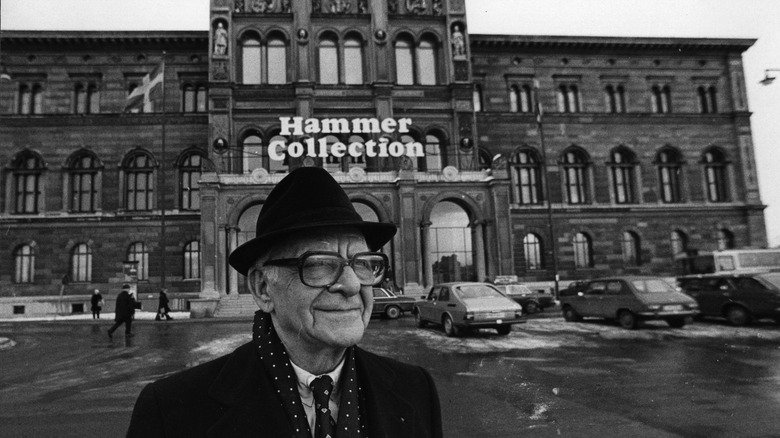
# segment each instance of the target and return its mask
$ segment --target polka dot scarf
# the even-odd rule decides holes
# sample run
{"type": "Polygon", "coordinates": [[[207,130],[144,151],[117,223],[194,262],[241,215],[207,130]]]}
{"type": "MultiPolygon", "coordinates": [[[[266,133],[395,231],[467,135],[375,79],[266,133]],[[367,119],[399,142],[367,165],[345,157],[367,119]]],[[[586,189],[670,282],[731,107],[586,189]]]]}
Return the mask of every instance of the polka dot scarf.
{"type": "MultiPolygon", "coordinates": [[[[275,388],[278,396],[288,415],[294,433],[293,438],[312,438],[305,411],[297,387],[297,377],[291,365],[285,349],[274,329],[270,315],[258,310],[255,315],[253,330],[253,342],[257,350],[259,357],[275,388]]],[[[335,438],[368,438],[366,433],[365,416],[360,414],[365,405],[355,368],[355,347],[349,347],[346,353],[346,359],[341,378],[341,397],[335,438]]]]}

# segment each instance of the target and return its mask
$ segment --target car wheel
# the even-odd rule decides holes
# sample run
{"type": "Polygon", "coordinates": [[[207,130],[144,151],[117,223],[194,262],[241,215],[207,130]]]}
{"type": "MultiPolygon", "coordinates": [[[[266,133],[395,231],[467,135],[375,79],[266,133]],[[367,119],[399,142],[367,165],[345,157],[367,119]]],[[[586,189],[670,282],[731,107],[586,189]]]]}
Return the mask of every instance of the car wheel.
{"type": "Polygon", "coordinates": [[[525,308],[525,312],[528,314],[534,314],[538,312],[539,308],[538,303],[531,301],[526,304],[525,308]]]}
{"type": "Polygon", "coordinates": [[[666,320],[667,324],[672,328],[681,328],[685,326],[686,322],[684,318],[670,318],[666,320]]]}
{"type": "Polygon", "coordinates": [[[750,324],[751,320],[751,316],[749,312],[744,307],[738,306],[730,306],[726,311],[726,317],[729,323],[735,326],[742,326],[750,324]]]}
{"type": "Polygon", "coordinates": [[[581,318],[572,307],[567,306],[563,310],[563,315],[564,319],[568,322],[576,322],[581,320],[581,318]]]}
{"type": "Polygon", "coordinates": [[[418,328],[423,328],[428,324],[422,318],[421,313],[419,309],[415,309],[414,313],[416,322],[418,328]]]}
{"type": "Polygon", "coordinates": [[[512,330],[512,326],[510,325],[503,325],[505,326],[500,326],[496,327],[496,332],[497,330],[498,335],[504,336],[509,334],[512,330]]]}
{"type": "Polygon", "coordinates": [[[460,334],[460,330],[456,327],[449,315],[445,315],[443,319],[443,325],[445,334],[449,337],[456,337],[460,334]]]}
{"type": "Polygon", "coordinates": [[[618,316],[618,319],[621,326],[626,329],[635,329],[637,326],[637,321],[635,315],[631,312],[627,310],[623,310],[618,316]]]}
{"type": "Polygon", "coordinates": [[[401,314],[401,310],[399,307],[395,306],[388,306],[385,310],[385,314],[387,318],[392,319],[397,319],[401,314]]]}

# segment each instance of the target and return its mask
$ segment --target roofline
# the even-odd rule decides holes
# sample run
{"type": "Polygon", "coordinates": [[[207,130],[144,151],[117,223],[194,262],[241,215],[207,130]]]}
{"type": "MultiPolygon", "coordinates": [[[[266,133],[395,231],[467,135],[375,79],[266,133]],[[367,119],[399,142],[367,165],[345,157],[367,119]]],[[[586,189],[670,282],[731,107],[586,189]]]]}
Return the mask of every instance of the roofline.
{"type": "Polygon", "coordinates": [[[584,48],[601,49],[605,48],[624,49],[680,49],[745,51],[758,40],[753,38],[689,38],[667,37],[621,37],[599,36],[568,36],[542,35],[470,34],[471,45],[475,47],[516,47],[539,48],[584,48]]]}
{"type": "Polygon", "coordinates": [[[179,43],[207,43],[209,36],[207,31],[38,31],[3,31],[2,36],[3,43],[11,46],[15,44],[68,44],[91,43],[157,43],[165,41],[179,43]]]}

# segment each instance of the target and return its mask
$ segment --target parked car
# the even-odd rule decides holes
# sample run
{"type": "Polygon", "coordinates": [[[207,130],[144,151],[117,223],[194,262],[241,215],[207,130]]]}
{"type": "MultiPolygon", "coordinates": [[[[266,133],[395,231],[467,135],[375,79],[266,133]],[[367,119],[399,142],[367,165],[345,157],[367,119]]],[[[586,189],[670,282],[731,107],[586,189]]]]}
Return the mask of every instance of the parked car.
{"type": "Polygon", "coordinates": [[[447,336],[457,336],[465,330],[475,328],[495,328],[500,335],[507,335],[511,330],[511,325],[523,322],[522,318],[522,306],[505,296],[494,286],[488,283],[466,282],[436,284],[431,288],[425,300],[418,302],[415,306],[414,313],[419,327],[423,327],[430,323],[442,325],[447,336]]]}
{"type": "Polygon", "coordinates": [[[508,284],[504,285],[495,285],[501,291],[509,298],[513,300],[522,306],[524,313],[528,314],[532,314],[543,311],[546,308],[552,307],[555,304],[553,295],[533,291],[525,285],[519,284],[508,284]]]}
{"type": "Polygon", "coordinates": [[[563,315],[566,321],[578,321],[585,317],[598,317],[608,319],[616,319],[625,329],[635,329],[641,320],[665,320],[670,327],[679,328],[690,322],[697,312],[698,306],[694,299],[680,292],[661,277],[626,276],[596,279],[588,281],[580,291],[572,294],[562,294],[560,298],[563,315]]]}
{"type": "Polygon", "coordinates": [[[754,319],[767,318],[773,318],[780,324],[780,272],[762,272],[746,273],[735,273],[709,274],[679,277],[677,282],[681,288],[698,302],[700,315],[707,316],[725,317],[732,325],[739,326],[750,324],[754,319]]]}
{"type": "Polygon", "coordinates": [[[388,289],[379,287],[375,287],[373,290],[374,301],[372,315],[379,315],[384,316],[390,319],[395,319],[401,316],[403,312],[412,312],[416,299],[409,297],[400,295],[396,295],[388,289]]]}

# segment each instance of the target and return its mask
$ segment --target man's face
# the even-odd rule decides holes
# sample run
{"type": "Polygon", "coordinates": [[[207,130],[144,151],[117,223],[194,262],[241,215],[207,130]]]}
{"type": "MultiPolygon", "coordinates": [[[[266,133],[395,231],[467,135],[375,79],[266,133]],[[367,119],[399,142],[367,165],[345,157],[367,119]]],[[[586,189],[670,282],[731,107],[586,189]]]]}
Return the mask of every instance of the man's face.
{"type": "MultiPolygon", "coordinates": [[[[346,266],[336,283],[330,287],[308,287],[301,282],[297,267],[273,267],[278,270],[276,278],[272,275],[265,284],[264,292],[270,301],[268,308],[258,299],[261,309],[271,314],[276,328],[285,343],[295,342],[300,347],[312,352],[327,348],[346,348],[360,341],[371,316],[373,301],[372,286],[361,286],[351,267],[346,266]]],[[[365,239],[359,232],[345,229],[302,234],[276,245],[269,255],[269,259],[295,258],[308,251],[335,251],[347,260],[355,253],[368,251],[365,239]]],[[[259,277],[251,277],[254,282],[259,277]]]]}

